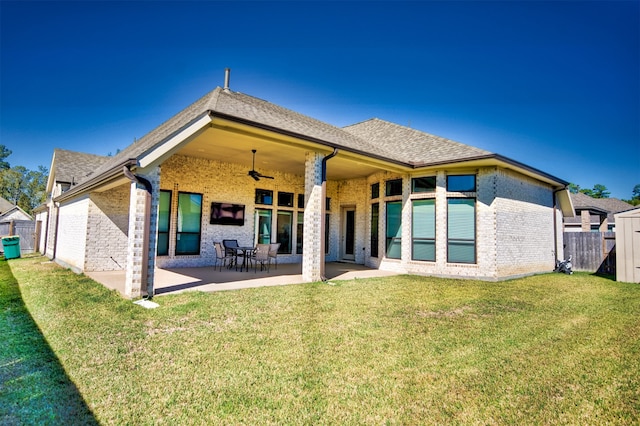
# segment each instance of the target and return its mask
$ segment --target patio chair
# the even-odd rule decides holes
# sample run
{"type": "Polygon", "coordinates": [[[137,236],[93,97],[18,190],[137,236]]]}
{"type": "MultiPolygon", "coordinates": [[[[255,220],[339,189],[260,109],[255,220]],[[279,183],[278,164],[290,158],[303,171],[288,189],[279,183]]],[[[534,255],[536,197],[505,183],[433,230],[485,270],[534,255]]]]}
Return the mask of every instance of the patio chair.
{"type": "Polygon", "coordinates": [[[229,266],[230,268],[234,258],[233,253],[225,250],[220,242],[214,242],[214,245],[216,253],[216,262],[214,265],[214,269],[220,262],[220,266],[219,270],[221,271],[223,264],[226,268],[227,264],[227,261],[229,261],[229,266]]]}
{"type": "Polygon", "coordinates": [[[273,243],[269,244],[270,248],[269,249],[269,255],[270,259],[274,259],[274,262],[277,270],[277,254],[281,243],[273,243]]]}
{"type": "Polygon", "coordinates": [[[237,250],[239,246],[237,240],[226,239],[222,241],[223,245],[226,253],[230,253],[232,255],[233,259],[232,261],[235,266],[237,271],[237,264],[238,250],[237,250]]]}
{"type": "Polygon", "coordinates": [[[261,270],[262,271],[266,269],[268,273],[270,268],[269,244],[258,244],[255,251],[252,254],[251,259],[254,263],[254,273],[257,272],[257,266],[260,262],[261,270]]]}

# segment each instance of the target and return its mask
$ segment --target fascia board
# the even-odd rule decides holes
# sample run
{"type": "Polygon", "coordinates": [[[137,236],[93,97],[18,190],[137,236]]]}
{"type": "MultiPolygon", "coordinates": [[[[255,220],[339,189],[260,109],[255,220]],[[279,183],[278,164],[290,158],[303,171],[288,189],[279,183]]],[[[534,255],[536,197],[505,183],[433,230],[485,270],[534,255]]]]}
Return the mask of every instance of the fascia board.
{"type": "Polygon", "coordinates": [[[169,157],[182,146],[191,140],[210,125],[212,120],[209,114],[204,114],[181,130],[168,138],[163,140],[141,155],[138,159],[138,167],[144,168],[162,163],[165,159],[169,157]]]}

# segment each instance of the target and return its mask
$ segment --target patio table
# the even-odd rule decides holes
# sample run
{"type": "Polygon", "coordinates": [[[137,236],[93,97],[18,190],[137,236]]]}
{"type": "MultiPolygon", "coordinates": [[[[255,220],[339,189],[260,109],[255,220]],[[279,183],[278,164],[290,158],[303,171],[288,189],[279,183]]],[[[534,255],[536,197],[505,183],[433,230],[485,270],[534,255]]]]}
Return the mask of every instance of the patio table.
{"type": "Polygon", "coordinates": [[[249,266],[247,263],[247,258],[250,254],[252,252],[256,249],[252,246],[240,246],[235,248],[238,254],[236,255],[242,256],[243,259],[242,262],[240,270],[242,272],[246,265],[246,270],[248,271],[249,270],[249,266]],[[242,252],[241,254],[238,252],[242,252]]]}

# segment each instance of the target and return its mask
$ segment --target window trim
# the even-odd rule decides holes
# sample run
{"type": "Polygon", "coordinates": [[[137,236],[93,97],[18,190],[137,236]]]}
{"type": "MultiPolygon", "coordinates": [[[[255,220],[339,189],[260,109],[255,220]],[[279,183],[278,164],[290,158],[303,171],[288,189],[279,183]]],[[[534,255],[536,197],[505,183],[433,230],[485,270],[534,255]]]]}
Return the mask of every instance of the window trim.
{"type": "Polygon", "coordinates": [[[190,192],[182,191],[178,191],[178,202],[176,214],[176,218],[180,213],[180,194],[192,195],[196,195],[200,196],[201,203],[200,204],[199,231],[197,232],[189,232],[179,231],[177,225],[175,230],[176,242],[174,251],[176,256],[193,256],[201,254],[202,234],[202,224],[203,208],[202,204],[204,200],[204,195],[201,193],[190,192]],[[178,252],[178,234],[198,235],[197,252],[178,252]]]}
{"type": "Polygon", "coordinates": [[[460,264],[477,264],[477,258],[478,252],[477,248],[478,242],[477,235],[478,231],[477,226],[477,199],[474,197],[448,197],[447,200],[447,242],[446,246],[447,252],[447,263],[460,264]],[[473,223],[474,229],[474,235],[473,240],[465,239],[461,239],[457,238],[453,239],[449,237],[450,224],[449,207],[449,203],[454,200],[472,200],[474,209],[473,223]],[[462,261],[450,261],[450,252],[449,247],[452,240],[456,242],[468,242],[473,241],[474,252],[474,256],[473,261],[466,262],[462,261]]]}

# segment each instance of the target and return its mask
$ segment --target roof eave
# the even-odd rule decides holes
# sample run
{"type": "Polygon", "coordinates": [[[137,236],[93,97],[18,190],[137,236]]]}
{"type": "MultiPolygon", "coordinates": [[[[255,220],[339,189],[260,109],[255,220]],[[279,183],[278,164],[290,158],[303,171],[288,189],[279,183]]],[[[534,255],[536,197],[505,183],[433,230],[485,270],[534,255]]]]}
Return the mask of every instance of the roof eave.
{"type": "Polygon", "coordinates": [[[432,167],[456,164],[461,164],[487,160],[492,160],[503,165],[507,165],[522,173],[533,176],[552,185],[556,188],[563,188],[569,185],[569,182],[563,180],[540,170],[499,154],[489,153],[489,154],[467,157],[463,159],[449,160],[437,162],[433,162],[411,163],[415,169],[428,167],[432,167]]]}
{"type": "Polygon", "coordinates": [[[88,192],[109,184],[124,177],[123,171],[123,167],[128,167],[137,166],[138,162],[136,158],[130,158],[125,160],[124,160],[106,171],[74,187],[58,196],[53,199],[54,202],[62,202],[73,198],[84,193],[88,192]]]}

